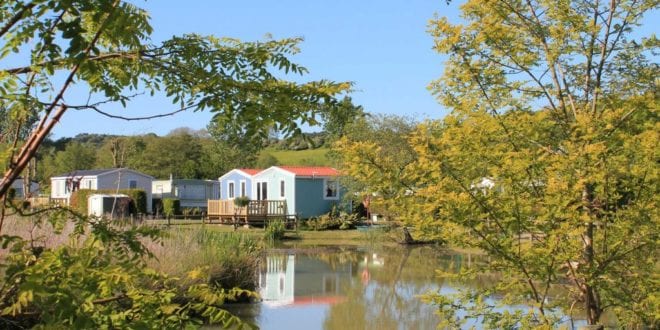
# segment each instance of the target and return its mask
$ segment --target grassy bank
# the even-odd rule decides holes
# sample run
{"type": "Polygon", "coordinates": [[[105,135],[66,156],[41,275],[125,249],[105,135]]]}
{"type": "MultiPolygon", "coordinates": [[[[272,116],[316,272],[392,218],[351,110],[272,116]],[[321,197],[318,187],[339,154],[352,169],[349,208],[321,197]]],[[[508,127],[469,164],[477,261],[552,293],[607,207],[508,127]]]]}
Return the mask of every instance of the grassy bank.
{"type": "Polygon", "coordinates": [[[280,164],[284,165],[317,166],[331,166],[329,159],[326,156],[329,150],[328,148],[322,148],[302,150],[281,150],[269,148],[261,152],[270,154],[275,157],[280,164]]]}

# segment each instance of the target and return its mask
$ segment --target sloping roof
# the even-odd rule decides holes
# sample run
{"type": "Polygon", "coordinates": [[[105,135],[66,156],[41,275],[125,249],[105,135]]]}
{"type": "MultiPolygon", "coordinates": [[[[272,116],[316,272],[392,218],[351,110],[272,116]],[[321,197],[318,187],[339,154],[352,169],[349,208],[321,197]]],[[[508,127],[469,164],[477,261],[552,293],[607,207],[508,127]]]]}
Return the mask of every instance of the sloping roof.
{"type": "Polygon", "coordinates": [[[319,176],[339,176],[339,171],[331,167],[314,166],[310,167],[302,166],[276,166],[279,168],[294,174],[297,176],[306,176],[310,177],[319,176]]]}
{"type": "Polygon", "coordinates": [[[239,170],[250,175],[254,175],[262,171],[262,169],[246,168],[241,168],[239,170]]]}
{"type": "Polygon", "coordinates": [[[262,171],[262,169],[246,168],[243,168],[239,169],[233,169],[229,171],[223,175],[218,178],[218,181],[221,181],[226,177],[236,172],[242,175],[249,177],[251,177],[257,174],[262,171]]]}
{"type": "Polygon", "coordinates": [[[70,172],[54,176],[52,178],[71,177],[92,176],[96,176],[109,172],[118,170],[118,168],[112,168],[108,169],[104,169],[82,170],[77,170],[70,172]]]}
{"type": "Polygon", "coordinates": [[[153,179],[153,177],[143,173],[127,168],[111,168],[107,169],[103,169],[83,170],[77,170],[59,175],[57,175],[50,178],[64,178],[77,177],[94,176],[98,176],[118,171],[127,171],[135,173],[139,175],[153,179]]]}

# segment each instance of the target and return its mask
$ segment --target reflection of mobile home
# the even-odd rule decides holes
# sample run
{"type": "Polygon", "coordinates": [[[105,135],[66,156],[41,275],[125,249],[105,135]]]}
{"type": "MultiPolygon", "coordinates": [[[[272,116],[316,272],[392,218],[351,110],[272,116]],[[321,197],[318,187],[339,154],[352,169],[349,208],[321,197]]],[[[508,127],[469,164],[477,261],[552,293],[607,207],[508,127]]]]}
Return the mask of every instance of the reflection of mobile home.
{"type": "Polygon", "coordinates": [[[260,294],[265,303],[271,305],[275,306],[292,304],[294,301],[294,287],[295,255],[290,255],[286,256],[282,255],[270,256],[266,258],[266,267],[259,275],[259,280],[260,294]]]}
{"type": "Polygon", "coordinates": [[[276,306],[295,304],[326,304],[339,302],[344,300],[343,289],[350,284],[352,277],[352,267],[350,263],[332,266],[328,263],[322,260],[303,255],[273,255],[266,258],[265,267],[261,270],[259,278],[260,293],[265,304],[276,306]]]}

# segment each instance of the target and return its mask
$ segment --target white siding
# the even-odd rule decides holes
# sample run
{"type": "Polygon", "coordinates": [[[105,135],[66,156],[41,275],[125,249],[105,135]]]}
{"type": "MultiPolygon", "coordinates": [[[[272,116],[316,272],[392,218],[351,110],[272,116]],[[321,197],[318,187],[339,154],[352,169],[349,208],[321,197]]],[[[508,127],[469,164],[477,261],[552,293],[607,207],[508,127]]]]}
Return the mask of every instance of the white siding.
{"type": "Polygon", "coordinates": [[[172,193],[173,193],[172,182],[171,180],[154,180],[152,183],[152,194],[156,196],[157,197],[171,197],[172,193]]]}
{"type": "Polygon", "coordinates": [[[267,196],[268,200],[286,200],[287,204],[288,213],[294,213],[296,209],[295,200],[295,175],[287,171],[275,167],[271,167],[255,175],[252,180],[252,194],[251,199],[257,200],[257,182],[267,182],[267,196]],[[285,196],[283,199],[280,194],[280,184],[283,179],[285,183],[285,196]]]}
{"type": "Polygon", "coordinates": [[[97,185],[99,190],[104,189],[129,189],[129,181],[135,180],[137,184],[137,189],[141,189],[145,191],[147,200],[147,212],[151,212],[152,206],[152,178],[145,175],[139,174],[132,171],[124,170],[107,173],[99,176],[97,185]]]}
{"type": "Polygon", "coordinates": [[[70,195],[65,192],[65,185],[66,179],[64,178],[55,178],[51,179],[51,198],[68,198],[69,196],[70,195]]]}

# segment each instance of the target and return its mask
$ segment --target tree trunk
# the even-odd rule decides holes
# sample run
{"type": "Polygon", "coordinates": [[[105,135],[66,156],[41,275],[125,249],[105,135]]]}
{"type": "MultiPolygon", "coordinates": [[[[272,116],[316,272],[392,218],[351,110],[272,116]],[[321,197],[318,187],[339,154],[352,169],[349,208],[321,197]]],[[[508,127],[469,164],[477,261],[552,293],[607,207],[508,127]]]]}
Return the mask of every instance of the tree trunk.
{"type": "MultiPolygon", "coordinates": [[[[583,234],[583,250],[584,266],[588,268],[588,273],[594,266],[594,241],[593,243],[595,226],[593,220],[593,214],[592,210],[594,205],[594,200],[593,193],[594,187],[590,184],[586,184],[583,193],[582,200],[583,198],[584,211],[588,216],[589,220],[583,234]]],[[[602,311],[598,292],[594,287],[589,284],[588,278],[585,277],[582,284],[582,290],[585,302],[585,308],[587,315],[587,321],[589,325],[596,325],[599,321],[602,311]]],[[[589,277],[591,274],[585,274],[589,277]]]]}
{"type": "Polygon", "coordinates": [[[403,237],[404,235],[403,243],[406,244],[411,244],[415,243],[415,240],[414,240],[406,227],[403,227],[403,237]]]}

